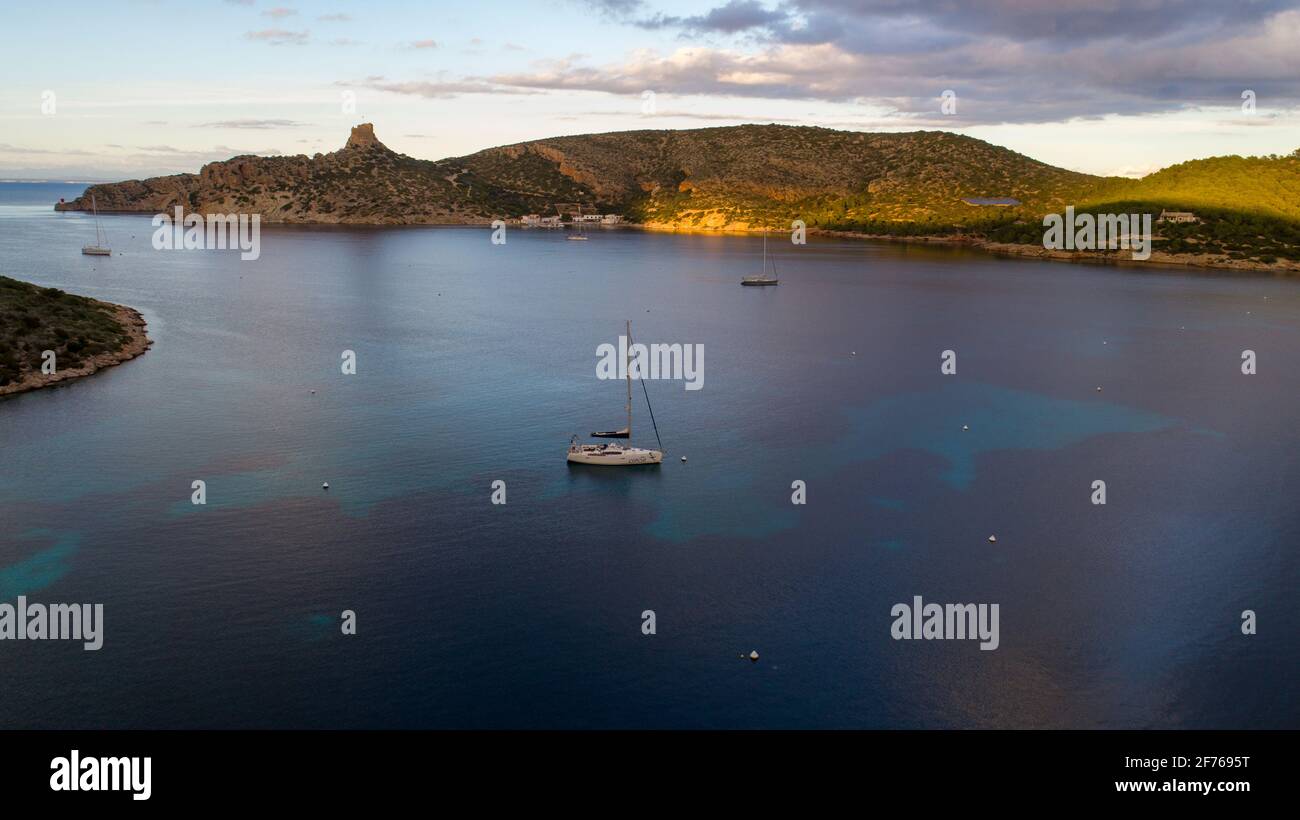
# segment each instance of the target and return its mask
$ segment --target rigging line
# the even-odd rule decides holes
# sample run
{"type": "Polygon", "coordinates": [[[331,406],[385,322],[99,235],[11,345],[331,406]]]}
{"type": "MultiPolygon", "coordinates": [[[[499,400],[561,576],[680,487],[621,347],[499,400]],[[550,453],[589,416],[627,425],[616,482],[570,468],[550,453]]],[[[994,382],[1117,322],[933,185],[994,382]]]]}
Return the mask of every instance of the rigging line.
{"type": "Polygon", "coordinates": [[[660,450],[664,450],[657,427],[654,416],[652,407],[648,395],[648,390],[646,387],[644,379],[640,379],[646,399],[649,412],[656,435],[656,439],[660,450]]]}

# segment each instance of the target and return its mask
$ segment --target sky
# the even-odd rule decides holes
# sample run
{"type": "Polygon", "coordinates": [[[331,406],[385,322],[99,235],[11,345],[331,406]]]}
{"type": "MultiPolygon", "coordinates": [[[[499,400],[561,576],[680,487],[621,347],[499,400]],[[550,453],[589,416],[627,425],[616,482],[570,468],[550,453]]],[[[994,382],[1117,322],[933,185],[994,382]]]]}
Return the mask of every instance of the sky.
{"type": "Polygon", "coordinates": [[[321,0],[116,0],[53,2],[8,1],[0,12],[0,179],[112,180],[184,172],[239,154],[308,154],[338,150],[354,124],[370,121],[390,149],[432,160],[530,139],[607,131],[776,123],[865,131],[945,130],[968,134],[1054,165],[1091,173],[1139,176],[1185,160],[1228,154],[1286,154],[1300,148],[1300,0],[610,0],[500,1],[490,3],[321,0]]]}

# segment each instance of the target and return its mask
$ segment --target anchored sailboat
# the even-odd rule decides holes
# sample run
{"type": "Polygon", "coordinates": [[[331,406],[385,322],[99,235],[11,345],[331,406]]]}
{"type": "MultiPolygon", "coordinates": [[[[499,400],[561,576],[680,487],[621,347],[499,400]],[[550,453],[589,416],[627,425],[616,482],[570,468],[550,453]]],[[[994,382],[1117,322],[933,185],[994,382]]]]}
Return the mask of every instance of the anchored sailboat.
{"type": "Polygon", "coordinates": [[[767,263],[768,259],[767,248],[767,235],[765,231],[763,238],[763,263],[762,272],[758,275],[753,275],[742,278],[742,286],[773,286],[778,285],[779,281],[776,275],[775,259],[772,260],[772,274],[769,276],[767,272],[767,263]]]}
{"type": "Polygon", "coordinates": [[[111,256],[111,249],[106,246],[106,235],[102,232],[97,212],[97,207],[94,195],[92,192],[92,206],[96,227],[96,241],[94,245],[83,246],[82,251],[83,255],[111,256]]]}
{"type": "MultiPolygon", "coordinates": [[[[575,434],[570,441],[567,458],[568,462],[601,465],[619,466],[661,463],[663,458],[662,443],[658,442],[661,449],[646,449],[618,443],[587,444],[579,443],[575,434]]],[[[630,438],[632,427],[631,344],[630,319],[626,326],[628,352],[625,364],[626,368],[627,398],[626,404],[627,424],[625,428],[614,431],[592,432],[592,437],[611,438],[630,438]]],[[[654,425],[653,412],[649,405],[648,390],[646,395],[647,405],[654,425]]],[[[655,424],[656,439],[659,440],[657,428],[655,424]]],[[[643,391],[647,390],[642,380],[643,391]]]]}

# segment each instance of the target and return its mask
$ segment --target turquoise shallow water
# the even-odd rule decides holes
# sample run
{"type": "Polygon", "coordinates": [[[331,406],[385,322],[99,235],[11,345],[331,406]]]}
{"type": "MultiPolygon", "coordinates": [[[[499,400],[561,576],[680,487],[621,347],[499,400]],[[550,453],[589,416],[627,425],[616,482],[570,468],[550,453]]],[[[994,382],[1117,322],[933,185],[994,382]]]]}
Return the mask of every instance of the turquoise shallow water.
{"type": "MultiPolygon", "coordinates": [[[[739,288],[762,254],[758,239],[597,231],[583,244],[546,232],[511,231],[503,247],[477,229],[266,228],[260,261],[240,264],[237,253],[153,251],[148,217],[105,217],[114,258],[81,257],[91,220],[44,205],[81,188],[0,185],[0,273],[139,307],[157,344],[146,356],[71,386],[0,400],[0,597],[105,603],[105,649],[4,642],[0,726],[1155,727],[1300,726],[1296,587],[1300,521],[1292,489],[1300,478],[1300,281],[1003,260],[958,250],[830,241],[782,248],[780,288],[739,288]],[[568,467],[562,458],[569,435],[621,424],[623,385],[595,379],[596,345],[615,341],[629,317],[637,340],[704,345],[705,389],[660,381],[647,385],[669,458],[657,469],[614,472],[568,467]],[[1002,647],[987,653],[966,642],[892,642],[890,606],[919,594],[928,601],[999,603],[1002,647]],[[1259,613],[1260,634],[1245,638],[1236,626],[1244,608],[1259,613]],[[1258,351],[1259,375],[1240,375],[1241,349],[1258,351]],[[338,634],[343,609],[357,612],[358,635],[338,634]],[[943,349],[958,351],[957,375],[939,374],[943,349]],[[1088,503],[1096,478],[1107,480],[1107,506],[1088,503]],[[641,635],[642,610],[656,610],[658,635],[641,635]],[[507,481],[508,504],[489,503],[493,480],[507,481]],[[341,351],[357,352],[357,375],[340,373],[341,351]],[[808,505],[790,504],[793,481],[807,482],[808,505]],[[207,505],[190,504],[193,480],[207,482],[207,505]],[[757,647],[761,664],[738,661],[757,647]]],[[[654,443],[638,388],[636,443],[654,443]]]]}

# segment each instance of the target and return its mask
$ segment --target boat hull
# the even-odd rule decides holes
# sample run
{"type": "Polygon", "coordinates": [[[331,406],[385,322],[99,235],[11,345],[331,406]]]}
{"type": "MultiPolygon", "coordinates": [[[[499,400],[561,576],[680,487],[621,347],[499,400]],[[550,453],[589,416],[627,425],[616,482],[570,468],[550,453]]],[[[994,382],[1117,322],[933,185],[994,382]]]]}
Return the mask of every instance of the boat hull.
{"type": "Polygon", "coordinates": [[[87,246],[82,248],[82,252],[84,255],[105,256],[111,256],[111,249],[87,246]]]}
{"type": "Polygon", "coordinates": [[[775,286],[779,284],[778,280],[774,279],[765,279],[763,280],[742,280],[742,286],[775,286]]]}
{"type": "Polygon", "coordinates": [[[569,450],[567,460],[571,463],[587,464],[601,466],[629,466],[657,464],[662,463],[663,455],[662,451],[637,448],[602,447],[594,445],[583,445],[569,450]]]}

